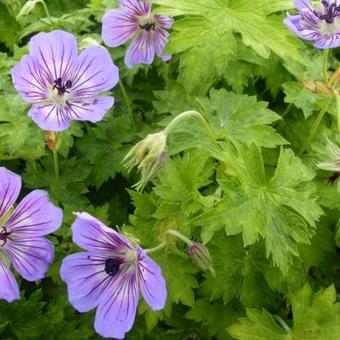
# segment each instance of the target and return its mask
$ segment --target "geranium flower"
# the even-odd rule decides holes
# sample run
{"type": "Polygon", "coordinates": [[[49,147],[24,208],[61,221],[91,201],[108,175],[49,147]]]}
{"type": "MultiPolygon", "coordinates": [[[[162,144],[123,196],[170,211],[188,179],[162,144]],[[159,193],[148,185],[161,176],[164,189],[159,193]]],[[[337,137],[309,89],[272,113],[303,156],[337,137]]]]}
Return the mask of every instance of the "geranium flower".
{"type": "Polygon", "coordinates": [[[169,34],[165,29],[170,29],[174,21],[173,19],[167,16],[155,15],[151,15],[151,4],[141,0],[120,0],[121,9],[113,9],[108,11],[103,17],[102,38],[106,45],[112,47],[120,46],[132,38],[132,42],[129,47],[125,56],[125,64],[130,68],[137,64],[150,64],[154,61],[155,53],[165,61],[169,60],[170,56],[162,56],[163,49],[167,43],[169,34]]]}
{"type": "Polygon", "coordinates": [[[124,338],[126,332],[130,330],[134,321],[139,298],[140,290],[145,300],[153,310],[159,310],[164,307],[167,293],[164,280],[159,267],[139,246],[133,245],[123,236],[108,227],[87,213],[77,213],[77,218],[72,226],[73,240],[76,244],[87,251],[67,256],[63,261],[61,268],[61,276],[68,286],[69,302],[80,312],[86,312],[96,307],[95,329],[100,335],[105,337],[124,338]]]}
{"type": "Polygon", "coordinates": [[[76,39],[72,34],[58,30],[47,33],[39,33],[31,39],[29,45],[30,55],[25,55],[19,63],[11,70],[14,86],[19,92],[24,100],[34,104],[28,114],[43,130],[60,131],[68,128],[71,120],[96,122],[100,121],[108,110],[113,106],[114,100],[112,96],[98,96],[101,92],[109,90],[117,84],[119,77],[118,68],[114,65],[108,52],[100,46],[93,46],[86,48],[78,57],[76,39]]]}
{"type": "Polygon", "coordinates": [[[289,15],[284,21],[285,23],[291,31],[302,39],[314,41],[314,46],[321,49],[340,47],[340,2],[337,0],[326,0],[320,1],[320,8],[314,8],[309,0],[295,0],[295,5],[299,11],[299,15],[289,15]]]}
{"type": "Polygon", "coordinates": [[[0,298],[11,302],[19,298],[19,288],[15,279],[9,268],[10,263],[18,273],[25,279],[29,281],[35,281],[43,278],[54,256],[54,248],[52,243],[42,236],[53,232],[59,228],[62,222],[62,210],[56,207],[49,201],[47,192],[40,190],[36,190],[27,195],[14,209],[13,206],[19,194],[21,187],[21,177],[2,167],[0,169],[0,298]]]}

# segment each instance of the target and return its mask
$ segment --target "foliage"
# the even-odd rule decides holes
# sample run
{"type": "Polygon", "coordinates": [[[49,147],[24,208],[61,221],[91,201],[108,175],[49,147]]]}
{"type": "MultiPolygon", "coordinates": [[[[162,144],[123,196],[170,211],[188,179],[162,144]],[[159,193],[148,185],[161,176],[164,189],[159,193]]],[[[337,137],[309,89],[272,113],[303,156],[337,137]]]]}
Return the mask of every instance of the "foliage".
{"type": "MultiPolygon", "coordinates": [[[[24,192],[39,188],[48,189],[51,199],[64,210],[63,226],[49,237],[56,247],[55,259],[44,281],[28,282],[18,277],[22,299],[12,304],[0,300],[0,337],[6,339],[97,339],[93,326],[94,312],[79,314],[68,304],[66,288],[58,275],[62,258],[76,251],[70,227],[74,220],[73,212],[86,211],[114,227],[118,225],[123,233],[137,239],[143,248],[153,248],[166,239],[166,248],[150,255],[160,266],[167,282],[168,296],[164,311],[154,312],[143,302],[139,307],[136,321],[127,339],[264,339],[325,339],[340,339],[340,305],[337,301],[340,287],[340,262],[339,193],[337,185],[328,179],[334,174],[317,169],[316,163],[326,159],[326,137],[339,143],[335,100],[328,94],[305,85],[322,79],[322,53],[292,35],[282,21],[288,11],[292,11],[292,0],[152,0],[155,13],[168,14],[176,19],[166,51],[173,56],[169,62],[155,61],[152,66],[144,64],[129,70],[124,64],[125,47],[109,49],[114,62],[119,66],[121,83],[111,91],[116,103],[99,124],[75,123],[63,133],[59,155],[59,176],[55,175],[53,157],[46,144],[47,134],[38,128],[27,115],[29,107],[15,90],[10,77],[10,70],[27,52],[28,39],[37,32],[63,29],[74,34],[82,47],[91,38],[101,44],[101,19],[106,10],[119,6],[116,0],[46,1],[50,18],[39,3],[27,16],[17,17],[25,0],[0,0],[0,164],[23,176],[24,192]],[[130,148],[150,133],[157,133],[182,112],[189,110],[200,111],[214,138],[210,138],[202,121],[192,117],[179,124],[168,137],[167,149],[168,159],[162,172],[141,193],[130,188],[140,179],[136,170],[128,173],[121,163],[130,148]],[[166,234],[169,229],[179,231],[190,239],[200,241],[209,249],[215,272],[202,272],[189,260],[184,243],[166,234]],[[327,105],[327,111],[307,148],[301,151],[310,132],[318,121],[318,112],[327,105]]],[[[332,50],[329,57],[329,76],[340,66],[332,50]]]]}

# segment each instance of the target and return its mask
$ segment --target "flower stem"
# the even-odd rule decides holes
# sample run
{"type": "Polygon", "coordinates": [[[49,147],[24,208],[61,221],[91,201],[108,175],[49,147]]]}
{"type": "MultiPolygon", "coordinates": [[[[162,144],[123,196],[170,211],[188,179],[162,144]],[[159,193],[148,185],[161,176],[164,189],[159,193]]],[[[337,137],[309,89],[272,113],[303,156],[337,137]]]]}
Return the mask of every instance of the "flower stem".
{"type": "Polygon", "coordinates": [[[182,113],[175,117],[165,129],[163,132],[167,135],[169,135],[178,124],[184,120],[190,117],[194,117],[199,119],[202,122],[205,129],[210,139],[213,143],[217,143],[214,135],[208,123],[204,117],[199,112],[195,111],[187,111],[182,113]]]}
{"type": "Polygon", "coordinates": [[[44,9],[44,10],[49,21],[52,28],[53,27],[54,29],[54,25],[52,20],[47,6],[44,0],[40,0],[39,2],[43,5],[44,9]]]}
{"type": "Polygon", "coordinates": [[[326,103],[324,107],[320,112],[314,123],[314,124],[309,134],[299,152],[299,155],[302,155],[306,150],[309,145],[313,140],[319,126],[324,116],[327,111],[329,106],[332,99],[333,98],[329,98],[326,103]]]}
{"type": "Polygon", "coordinates": [[[193,241],[192,241],[188,238],[183,235],[177,231],[175,230],[170,229],[166,231],[166,233],[176,237],[180,239],[188,245],[190,246],[193,245],[193,241]]]}
{"type": "Polygon", "coordinates": [[[337,90],[333,90],[336,101],[337,118],[338,132],[340,132],[340,96],[337,90]]]}
{"type": "Polygon", "coordinates": [[[292,331],[291,330],[290,328],[286,323],[280,316],[276,315],[274,315],[275,320],[276,320],[281,327],[288,333],[292,331]]]}
{"type": "Polygon", "coordinates": [[[150,254],[156,252],[165,248],[167,244],[167,243],[168,242],[164,241],[157,246],[153,248],[143,250],[145,251],[145,253],[150,254]]]}
{"type": "Polygon", "coordinates": [[[328,70],[328,65],[329,49],[325,49],[323,53],[323,77],[325,85],[327,86],[329,81],[328,70]]]}
{"type": "Polygon", "coordinates": [[[128,95],[125,87],[122,81],[120,79],[119,82],[119,86],[122,93],[127,107],[128,113],[130,117],[132,124],[134,124],[134,119],[132,107],[130,99],[128,95]]]}
{"type": "Polygon", "coordinates": [[[57,150],[52,150],[53,155],[54,171],[56,179],[60,178],[59,177],[59,165],[58,154],[57,150]]]}

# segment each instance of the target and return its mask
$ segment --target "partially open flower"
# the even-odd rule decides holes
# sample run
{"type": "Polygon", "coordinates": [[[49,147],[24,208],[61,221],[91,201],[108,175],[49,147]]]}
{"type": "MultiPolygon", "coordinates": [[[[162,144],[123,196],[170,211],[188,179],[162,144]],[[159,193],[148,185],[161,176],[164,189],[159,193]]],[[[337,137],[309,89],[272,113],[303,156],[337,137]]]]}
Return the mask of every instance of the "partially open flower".
{"type": "Polygon", "coordinates": [[[142,191],[150,180],[158,175],[164,167],[167,158],[166,147],[167,135],[162,131],[158,133],[150,134],[144,139],[134,146],[126,156],[123,161],[125,167],[130,171],[136,166],[141,174],[141,180],[134,185],[138,191],[142,191]]]}
{"type": "Polygon", "coordinates": [[[327,153],[329,157],[329,160],[322,162],[316,163],[317,167],[324,170],[337,172],[340,171],[340,148],[334,143],[329,140],[328,139],[327,149],[327,153]]]}
{"type": "Polygon", "coordinates": [[[194,264],[203,271],[207,271],[209,270],[214,274],[215,272],[212,266],[212,263],[210,254],[208,250],[202,243],[198,242],[193,242],[193,244],[192,245],[188,245],[187,250],[189,256],[194,264]]]}
{"type": "Polygon", "coordinates": [[[284,22],[291,31],[299,37],[305,40],[310,40],[314,42],[314,46],[321,49],[335,48],[340,46],[340,5],[338,0],[324,0],[320,1],[320,5],[318,8],[314,8],[310,0],[295,0],[295,5],[299,12],[299,15],[288,15],[284,22]]]}

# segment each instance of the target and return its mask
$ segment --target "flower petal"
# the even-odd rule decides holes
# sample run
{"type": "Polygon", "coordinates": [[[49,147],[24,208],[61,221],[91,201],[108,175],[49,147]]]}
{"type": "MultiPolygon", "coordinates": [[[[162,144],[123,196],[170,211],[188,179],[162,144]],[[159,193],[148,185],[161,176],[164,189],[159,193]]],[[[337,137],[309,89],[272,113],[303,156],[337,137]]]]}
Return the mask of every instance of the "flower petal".
{"type": "Polygon", "coordinates": [[[65,107],[64,106],[65,113],[69,118],[69,119],[81,121],[89,121],[93,123],[100,121],[103,119],[107,111],[113,106],[114,102],[114,97],[103,97],[85,99],[82,99],[69,101],[65,107]]]}
{"type": "Polygon", "coordinates": [[[42,236],[53,232],[59,228],[62,222],[63,214],[61,209],[53,205],[49,200],[48,193],[42,190],[34,190],[21,201],[5,224],[8,231],[12,231],[13,233],[12,237],[33,237],[42,236]]]}
{"type": "Polygon", "coordinates": [[[161,57],[163,52],[164,48],[168,41],[169,33],[162,29],[158,28],[153,32],[154,35],[153,39],[154,41],[155,51],[158,56],[161,57]]]}
{"type": "Polygon", "coordinates": [[[312,30],[303,30],[299,29],[301,20],[301,16],[299,15],[288,15],[284,20],[284,22],[287,26],[291,32],[305,40],[314,40],[315,38],[316,32],[312,30]]]}
{"type": "Polygon", "coordinates": [[[112,9],[112,10],[107,11],[102,20],[103,24],[102,29],[102,38],[105,44],[111,47],[116,47],[121,45],[128,41],[139,28],[138,22],[129,12],[125,12],[121,10],[112,9]]]}
{"type": "Polygon", "coordinates": [[[76,60],[77,56],[77,43],[75,37],[71,34],[60,30],[56,30],[48,33],[40,33],[32,37],[29,43],[29,48],[31,55],[35,56],[42,68],[44,75],[49,83],[52,84],[59,78],[67,79],[69,74],[72,69],[73,64],[76,60]]]}
{"type": "Polygon", "coordinates": [[[115,231],[107,227],[101,222],[92,216],[87,213],[83,212],[84,213],[76,213],[77,217],[75,221],[72,226],[73,238],[73,242],[77,244],[78,246],[91,252],[92,251],[102,255],[107,254],[111,255],[118,251],[128,248],[129,250],[131,247],[126,239],[115,231]]]}
{"type": "Polygon", "coordinates": [[[146,16],[150,13],[151,9],[151,4],[143,0],[120,0],[120,2],[122,9],[135,15],[140,16],[146,16]]]}
{"type": "Polygon", "coordinates": [[[14,204],[20,192],[21,186],[21,177],[18,175],[10,171],[3,167],[0,167],[0,217],[4,216],[4,215],[14,204]]]}
{"type": "Polygon", "coordinates": [[[29,281],[35,281],[44,277],[54,257],[54,248],[52,243],[43,237],[37,237],[35,238],[14,238],[11,240],[8,239],[5,245],[3,246],[10,259],[13,266],[18,273],[24,278],[29,281]]]}
{"type": "Polygon", "coordinates": [[[35,102],[46,99],[48,95],[47,85],[41,68],[35,57],[26,55],[22,58],[21,62],[16,65],[12,68],[11,73],[14,85],[16,89],[20,94],[23,99],[28,102],[35,102]]]}
{"type": "Polygon", "coordinates": [[[155,20],[164,28],[170,29],[172,26],[174,22],[174,19],[168,16],[156,15],[155,16],[155,20]]]}
{"type": "Polygon", "coordinates": [[[149,257],[145,253],[141,248],[138,249],[139,255],[139,269],[138,267],[139,281],[140,285],[142,294],[145,300],[152,309],[156,311],[164,308],[166,300],[167,295],[166,284],[164,279],[162,275],[160,267],[149,257]]]}
{"type": "Polygon", "coordinates": [[[147,32],[148,31],[142,31],[132,42],[129,47],[125,56],[125,64],[130,68],[137,64],[150,64],[153,62],[155,54],[155,49],[154,42],[151,35],[151,31],[147,32]]]}
{"type": "Polygon", "coordinates": [[[340,33],[338,34],[333,34],[329,36],[321,37],[321,38],[316,40],[314,46],[320,49],[325,49],[336,48],[340,46],[340,33]]]}
{"type": "Polygon", "coordinates": [[[70,126],[70,119],[61,108],[59,105],[53,104],[34,104],[30,110],[29,115],[36,124],[42,129],[48,131],[62,131],[66,129],[70,126]]]}
{"type": "Polygon", "coordinates": [[[136,276],[136,273],[128,268],[124,272],[118,273],[114,276],[114,280],[112,280],[107,288],[103,292],[100,299],[99,305],[97,309],[95,321],[95,329],[102,337],[111,337],[119,339],[123,339],[126,332],[130,330],[134,321],[139,297],[138,284],[136,276]]]}
{"type": "Polygon", "coordinates": [[[10,272],[9,268],[5,265],[1,259],[0,260],[0,283],[1,281],[0,288],[0,299],[4,299],[9,303],[20,298],[19,289],[18,285],[13,274],[10,272]]]}
{"type": "Polygon", "coordinates": [[[69,301],[79,312],[86,312],[97,306],[100,297],[103,291],[109,284],[112,277],[105,273],[105,258],[98,255],[85,252],[81,253],[73,254],[64,258],[61,267],[60,272],[62,280],[67,284],[69,301]]]}
{"type": "Polygon", "coordinates": [[[92,96],[111,89],[119,82],[119,70],[113,63],[110,55],[107,50],[99,46],[92,46],[85,49],[78,58],[76,65],[73,69],[69,79],[72,83],[72,86],[70,90],[70,96],[73,97],[83,97],[81,98],[92,96]]]}

